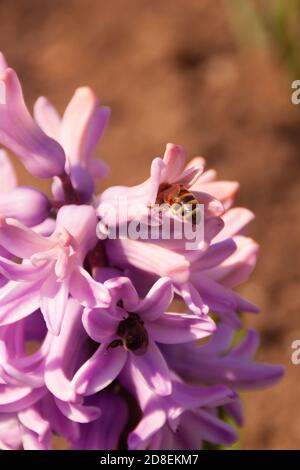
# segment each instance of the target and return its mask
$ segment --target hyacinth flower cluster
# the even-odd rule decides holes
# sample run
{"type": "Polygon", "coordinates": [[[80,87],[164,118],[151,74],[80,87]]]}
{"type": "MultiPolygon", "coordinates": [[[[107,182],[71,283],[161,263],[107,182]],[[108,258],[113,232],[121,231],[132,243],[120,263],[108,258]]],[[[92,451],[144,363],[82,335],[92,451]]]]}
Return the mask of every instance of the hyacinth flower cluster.
{"type": "Polygon", "coordinates": [[[248,279],[255,265],[258,252],[258,245],[245,235],[245,228],[254,216],[249,210],[233,206],[238,183],[218,180],[214,170],[205,170],[205,161],[199,156],[187,164],[184,149],[178,145],[168,144],[163,157],[153,159],[149,179],[134,187],[112,187],[99,194],[95,193],[96,183],[107,175],[108,166],[94,154],[108,122],[109,109],[101,105],[92,90],[85,87],[77,89],[62,117],[45,97],[41,97],[35,102],[33,117],[27,109],[18,77],[0,55],[0,80],[4,84],[5,100],[0,105],[0,143],[18,157],[29,173],[36,177],[53,181],[51,198],[32,187],[20,187],[7,153],[3,148],[0,155],[0,449],[53,449],[56,435],[63,439],[68,449],[199,449],[211,445],[230,445],[237,440],[237,427],[244,423],[239,391],[269,386],[279,380],[283,372],[280,366],[256,362],[254,356],[260,341],[255,330],[244,331],[238,343],[235,336],[242,329],[241,312],[258,313],[258,308],[232,289],[248,279]],[[162,189],[176,184],[191,192],[204,207],[204,237],[197,249],[188,250],[183,239],[141,239],[100,237],[96,227],[109,227],[111,214],[120,198],[127,201],[128,213],[119,213],[119,224],[128,224],[134,216],[130,209],[136,204],[143,206],[145,215],[157,200],[162,189]]]}

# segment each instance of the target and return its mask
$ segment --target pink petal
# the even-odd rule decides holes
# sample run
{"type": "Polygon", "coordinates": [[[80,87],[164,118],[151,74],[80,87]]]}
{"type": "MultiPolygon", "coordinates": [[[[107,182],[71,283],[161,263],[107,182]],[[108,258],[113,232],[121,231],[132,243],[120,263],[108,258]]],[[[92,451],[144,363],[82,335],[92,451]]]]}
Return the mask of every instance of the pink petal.
{"type": "Polygon", "coordinates": [[[258,244],[251,239],[243,236],[236,236],[234,239],[237,249],[234,253],[218,266],[213,267],[207,271],[207,275],[213,279],[220,281],[226,287],[232,288],[248,280],[256,264],[259,248],[258,244]]]}
{"type": "Polygon", "coordinates": [[[120,435],[124,431],[128,418],[128,413],[127,406],[123,397],[111,393],[109,391],[98,394],[92,402],[101,409],[101,415],[99,419],[92,422],[87,426],[80,426],[80,437],[75,441],[73,440],[72,450],[117,450],[120,439],[120,435]]]}
{"type": "Polygon", "coordinates": [[[110,112],[109,108],[100,106],[98,99],[92,90],[87,87],[82,87],[77,89],[66,109],[62,120],[60,141],[69,159],[71,165],[83,164],[84,165],[88,163],[102,135],[107,124],[110,112]]]}
{"type": "Polygon", "coordinates": [[[217,283],[211,279],[199,273],[192,273],[192,281],[194,285],[199,291],[201,296],[204,300],[210,307],[214,312],[214,310],[218,312],[221,311],[235,310],[237,306],[237,303],[232,292],[221,285],[217,283]]]}
{"type": "Polygon", "coordinates": [[[53,233],[55,229],[55,224],[56,226],[55,220],[49,217],[40,224],[37,225],[33,227],[33,230],[40,235],[44,237],[50,237],[53,233]]]}
{"type": "Polygon", "coordinates": [[[8,325],[24,318],[38,309],[40,302],[40,290],[43,280],[38,279],[36,282],[19,282],[9,281],[0,291],[0,301],[1,305],[0,316],[0,326],[8,325]]]}
{"type": "Polygon", "coordinates": [[[189,162],[184,171],[180,177],[180,183],[185,186],[185,187],[190,189],[194,187],[195,182],[201,177],[201,175],[203,172],[205,164],[205,160],[201,157],[195,157],[189,162]]]}
{"type": "Polygon", "coordinates": [[[40,450],[38,451],[45,450],[51,450],[51,434],[50,431],[47,437],[46,442],[41,441],[37,435],[32,431],[25,427],[23,427],[22,432],[22,441],[23,449],[26,450],[40,450]]]}
{"type": "Polygon", "coordinates": [[[66,309],[60,334],[52,337],[51,347],[46,357],[45,370],[45,382],[47,387],[54,396],[63,401],[68,401],[75,402],[78,398],[73,386],[69,377],[73,374],[74,364],[83,345],[86,338],[86,335],[81,323],[82,308],[74,299],[70,299],[66,309]]]}
{"type": "Polygon", "coordinates": [[[61,122],[60,117],[57,111],[51,103],[45,97],[41,96],[37,100],[34,105],[34,116],[35,120],[42,130],[50,137],[58,141],[59,137],[60,127],[61,122]]]}
{"type": "Polygon", "coordinates": [[[97,220],[96,213],[92,206],[84,205],[68,205],[61,208],[58,212],[56,222],[57,228],[62,228],[68,231],[74,238],[76,240],[78,252],[84,257],[88,251],[92,249],[96,244],[98,240],[96,233],[97,220]]]}
{"type": "Polygon", "coordinates": [[[1,51],[0,54],[0,73],[3,73],[8,67],[8,65],[4,55],[1,51]]]}
{"type": "Polygon", "coordinates": [[[226,386],[221,385],[202,387],[204,386],[196,386],[187,384],[178,380],[174,380],[173,385],[173,399],[177,404],[186,409],[191,409],[200,407],[215,406],[223,405],[231,401],[236,397],[236,393],[226,386]]]}
{"type": "Polygon", "coordinates": [[[126,361],[127,353],[122,347],[107,349],[107,344],[102,344],[94,354],[76,373],[73,378],[72,383],[77,393],[81,395],[91,395],[98,392],[108,386],[118,375],[122,369],[126,361]]]}
{"type": "Polygon", "coordinates": [[[220,264],[237,250],[236,242],[232,239],[227,239],[221,242],[212,244],[198,260],[192,263],[192,270],[205,270],[211,268],[220,264]]]}
{"type": "Polygon", "coordinates": [[[21,386],[13,387],[4,385],[0,385],[0,412],[6,412],[4,413],[13,412],[17,412],[28,407],[32,405],[39,400],[45,394],[45,390],[43,387],[35,389],[31,389],[30,387],[19,387],[21,386]]]}
{"type": "Polygon", "coordinates": [[[222,202],[215,198],[211,195],[202,191],[193,191],[193,193],[199,204],[203,204],[204,206],[205,211],[212,216],[219,216],[223,214],[225,210],[223,205],[222,202]]]}
{"type": "MultiPolygon", "coordinates": [[[[74,190],[79,194],[81,203],[86,203],[90,201],[93,195],[95,188],[94,180],[91,174],[88,169],[80,165],[73,165],[70,170],[70,177],[74,190]]],[[[64,195],[63,197],[62,201],[64,199],[64,195]]]]}
{"type": "Polygon", "coordinates": [[[63,437],[69,441],[78,441],[80,434],[80,424],[70,420],[63,415],[57,406],[56,402],[51,394],[46,394],[43,398],[39,404],[41,408],[43,415],[47,417],[51,426],[51,429],[57,434],[63,437]]]}
{"type": "Polygon", "coordinates": [[[0,217],[0,245],[16,256],[22,258],[28,259],[36,253],[50,250],[53,246],[53,242],[49,239],[43,237],[34,232],[33,230],[29,229],[20,223],[13,219],[4,219],[0,217]]]}
{"type": "Polygon", "coordinates": [[[234,419],[238,426],[243,426],[244,422],[243,411],[243,404],[241,400],[241,398],[236,398],[238,399],[232,401],[232,402],[225,405],[224,407],[224,411],[230,416],[234,419]]]}
{"type": "MultiPolygon", "coordinates": [[[[193,157],[191,160],[190,159],[186,165],[185,170],[188,170],[192,168],[204,168],[206,164],[206,159],[200,156],[195,156],[197,157],[193,157]]],[[[200,176],[202,180],[203,177],[203,173],[200,176]]]]}
{"type": "Polygon", "coordinates": [[[101,179],[105,177],[109,174],[110,170],[110,168],[108,164],[104,161],[100,159],[93,159],[89,164],[89,169],[90,173],[94,178],[95,179],[101,179]]]}
{"type": "Polygon", "coordinates": [[[68,284],[67,280],[60,281],[56,279],[56,275],[52,274],[46,280],[43,284],[41,290],[41,302],[40,307],[46,323],[48,330],[54,335],[58,335],[60,332],[66,308],[69,293],[68,284]]]}
{"type": "Polygon", "coordinates": [[[16,384],[22,384],[27,385],[33,388],[37,388],[44,385],[44,361],[45,357],[48,352],[50,344],[49,338],[50,340],[49,334],[45,339],[41,347],[33,354],[14,358],[10,358],[5,367],[5,371],[6,373],[5,378],[7,383],[16,384]]]}
{"type": "Polygon", "coordinates": [[[117,186],[109,188],[102,193],[98,200],[97,212],[103,222],[109,226],[121,225],[134,219],[139,220],[144,220],[149,213],[149,206],[155,204],[160,183],[161,183],[161,175],[164,165],[160,158],[156,158],[152,161],[151,168],[150,177],[143,183],[133,187],[117,186]]]}
{"type": "Polygon", "coordinates": [[[113,300],[113,303],[116,304],[120,301],[122,301],[124,309],[128,311],[133,311],[136,309],[139,302],[139,298],[135,288],[132,282],[129,278],[122,276],[114,277],[105,281],[105,285],[109,290],[109,292],[113,300]]]}
{"type": "Polygon", "coordinates": [[[179,179],[184,167],[186,156],[184,149],[181,146],[170,143],[167,144],[163,160],[165,167],[164,171],[162,172],[161,181],[166,183],[170,183],[174,182],[179,179]]]}
{"type": "Polygon", "coordinates": [[[31,390],[30,387],[13,387],[6,385],[0,385],[0,405],[6,405],[12,402],[16,402],[30,394],[31,390]]]}
{"type": "MultiPolygon", "coordinates": [[[[217,178],[217,173],[215,170],[211,169],[207,170],[201,174],[199,178],[198,183],[205,184],[209,182],[215,181],[217,178]]],[[[205,159],[204,162],[205,164],[205,159]]]]}
{"type": "Polygon", "coordinates": [[[256,314],[260,312],[260,309],[254,304],[241,296],[235,292],[233,292],[235,298],[237,303],[237,307],[238,311],[243,312],[256,313],[256,314]]]}
{"type": "Polygon", "coordinates": [[[67,402],[62,401],[56,398],[55,397],[55,402],[62,413],[69,419],[76,422],[83,423],[88,423],[97,419],[98,419],[101,414],[101,410],[97,407],[93,406],[88,406],[81,404],[74,404],[67,402]]]}
{"type": "Polygon", "coordinates": [[[226,356],[228,357],[245,358],[249,358],[253,357],[256,353],[259,346],[260,341],[259,340],[259,336],[255,330],[253,329],[249,329],[246,335],[237,347],[236,347],[226,356]]]}
{"type": "Polygon", "coordinates": [[[129,450],[139,450],[148,449],[149,439],[165,425],[166,419],[166,414],[164,410],[157,408],[150,411],[143,415],[142,419],[133,431],[129,434],[128,439],[128,446],[129,450]]]}
{"type": "Polygon", "coordinates": [[[93,307],[97,306],[102,307],[106,307],[110,302],[110,295],[108,289],[102,284],[94,280],[87,271],[80,267],[75,267],[71,276],[69,288],[71,295],[79,301],[83,306],[88,307],[93,307]]]}
{"type": "Polygon", "coordinates": [[[230,208],[239,189],[239,183],[232,181],[218,181],[206,183],[199,181],[190,189],[193,193],[193,190],[198,190],[209,194],[221,201],[225,209],[227,210],[230,208]]]}
{"type": "Polygon", "coordinates": [[[203,354],[222,355],[230,349],[235,332],[231,327],[224,323],[218,323],[218,327],[210,339],[208,343],[201,347],[201,351],[203,354]]]}
{"type": "Polygon", "coordinates": [[[143,319],[148,322],[152,322],[162,315],[169,306],[173,298],[173,292],[172,281],[168,278],[160,278],[152,287],[145,297],[140,303],[135,310],[136,313],[140,313],[143,319]]]}
{"type": "Polygon", "coordinates": [[[37,280],[47,276],[47,272],[48,272],[47,268],[44,263],[39,266],[35,266],[29,263],[18,264],[14,262],[9,260],[6,258],[0,257],[0,273],[8,279],[18,281],[24,281],[28,282],[37,280]]]}
{"type": "MultiPolygon", "coordinates": [[[[147,198],[146,202],[148,205],[156,203],[156,200],[160,183],[164,182],[163,181],[163,174],[166,168],[165,164],[160,158],[156,158],[151,162],[150,179],[145,182],[145,186],[147,184],[149,193],[146,190],[147,198]]],[[[137,188],[143,193],[146,188],[141,185],[137,188]]]]}
{"type": "Polygon", "coordinates": [[[130,265],[142,270],[162,277],[166,276],[172,278],[176,282],[183,282],[189,278],[189,270],[190,264],[185,256],[174,252],[163,247],[157,244],[135,240],[128,239],[107,240],[106,245],[106,251],[109,259],[114,266],[121,268],[126,268],[130,265]]]}
{"type": "Polygon", "coordinates": [[[213,216],[211,217],[205,218],[204,223],[204,239],[207,245],[209,245],[212,241],[212,239],[214,243],[222,240],[227,237],[218,239],[217,237],[219,233],[223,230],[225,224],[221,217],[217,217],[213,216]]]}
{"type": "Polygon", "coordinates": [[[50,211],[50,204],[48,198],[41,192],[35,189],[27,187],[18,187],[8,192],[1,194],[0,205],[0,213],[7,217],[15,218],[22,223],[28,226],[33,226],[38,224],[45,220],[50,211]]]}
{"type": "Polygon", "coordinates": [[[157,346],[153,341],[149,340],[147,351],[144,355],[138,356],[139,355],[130,354],[130,359],[133,369],[140,375],[141,375],[150,388],[158,394],[163,396],[170,395],[172,391],[172,387],[169,369],[162,354],[157,346]]]}
{"type": "Polygon", "coordinates": [[[241,328],[241,322],[236,313],[238,310],[238,302],[235,294],[218,283],[207,277],[199,273],[193,273],[191,277],[191,281],[200,294],[205,304],[208,305],[212,312],[216,313],[220,316],[234,328],[241,328]]]}
{"type": "Polygon", "coordinates": [[[96,308],[92,310],[85,309],[82,319],[84,327],[90,337],[95,341],[99,343],[103,342],[107,342],[112,336],[116,334],[119,322],[119,319],[114,317],[105,309],[96,308]]]}
{"type": "Polygon", "coordinates": [[[0,149],[0,193],[4,193],[13,189],[16,187],[17,183],[16,175],[12,164],[11,163],[7,154],[4,150],[0,149]]]}
{"type": "Polygon", "coordinates": [[[250,223],[254,218],[254,214],[250,210],[243,208],[236,207],[236,208],[231,209],[225,213],[222,217],[225,224],[223,230],[218,234],[214,240],[216,242],[223,240],[227,238],[230,238],[242,232],[246,225],[250,223]]]}
{"type": "Polygon", "coordinates": [[[202,319],[196,316],[168,312],[156,320],[147,324],[147,331],[156,342],[167,344],[172,344],[183,343],[206,337],[213,333],[216,328],[216,326],[212,319],[206,317],[202,319]]]}
{"type": "Polygon", "coordinates": [[[59,144],[49,137],[39,128],[30,115],[24,102],[21,86],[16,74],[13,70],[8,68],[3,74],[1,78],[5,84],[6,98],[6,104],[0,105],[0,140],[3,145],[7,147],[19,156],[27,170],[35,176],[42,178],[49,178],[56,175],[60,175],[64,172],[65,156],[63,150],[59,144]]]}
{"type": "Polygon", "coordinates": [[[47,439],[47,436],[50,432],[50,427],[49,422],[42,417],[40,413],[36,407],[32,406],[32,407],[22,410],[18,413],[18,417],[21,423],[28,429],[34,432],[38,437],[40,441],[47,439]]]}
{"type": "Polygon", "coordinates": [[[192,283],[188,282],[183,284],[175,286],[175,290],[182,298],[186,305],[190,311],[197,315],[208,314],[209,312],[209,307],[203,300],[198,290],[194,287],[192,283]]]}
{"type": "MultiPolygon", "coordinates": [[[[16,414],[10,413],[3,413],[0,418],[0,450],[14,450],[19,449],[22,444],[21,437],[21,427],[16,414]]],[[[1,54],[0,59],[1,61],[1,54]]]]}
{"type": "Polygon", "coordinates": [[[189,414],[188,426],[184,427],[183,431],[187,434],[196,430],[199,435],[201,439],[215,444],[220,444],[229,445],[233,443],[237,438],[237,434],[235,430],[231,426],[220,419],[212,413],[208,411],[204,410],[198,410],[189,414]]]}

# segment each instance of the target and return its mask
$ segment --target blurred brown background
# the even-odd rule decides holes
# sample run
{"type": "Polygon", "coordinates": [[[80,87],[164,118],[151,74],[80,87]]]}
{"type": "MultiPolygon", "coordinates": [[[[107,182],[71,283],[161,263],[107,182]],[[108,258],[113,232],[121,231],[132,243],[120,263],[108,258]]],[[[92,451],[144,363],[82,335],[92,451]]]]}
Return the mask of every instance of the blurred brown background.
{"type": "MultiPolygon", "coordinates": [[[[268,9],[281,2],[254,2],[243,0],[113,0],[108,2],[103,0],[0,0],[0,48],[21,77],[27,102],[31,105],[39,95],[46,95],[62,111],[76,87],[87,84],[95,89],[102,102],[112,108],[111,122],[99,152],[112,167],[111,176],[102,184],[135,184],[147,177],[152,157],[163,153],[166,142],[181,143],[192,157],[199,153],[207,158],[208,166],[216,168],[221,178],[239,180],[241,187],[238,204],[247,206],[256,213],[256,221],[251,224],[250,232],[261,244],[260,260],[254,275],[240,291],[262,308],[261,316],[248,318],[248,323],[257,326],[263,336],[259,360],[283,363],[287,369],[285,379],[273,389],[248,394],[245,400],[246,427],[241,436],[241,449],[300,449],[300,403],[298,399],[300,368],[290,363],[291,341],[300,338],[300,218],[300,108],[291,104],[291,81],[300,78],[296,48],[286,16],[279,19],[268,9]]],[[[22,183],[30,181],[17,164],[22,183]]]]}

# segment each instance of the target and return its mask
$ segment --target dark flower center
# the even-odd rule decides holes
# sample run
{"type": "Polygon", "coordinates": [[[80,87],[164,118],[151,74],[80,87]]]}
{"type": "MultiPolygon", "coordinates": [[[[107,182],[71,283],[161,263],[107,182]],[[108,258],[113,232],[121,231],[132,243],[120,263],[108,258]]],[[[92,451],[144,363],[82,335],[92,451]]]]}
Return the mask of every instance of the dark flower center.
{"type": "Polygon", "coordinates": [[[144,326],[144,322],[140,318],[138,314],[134,313],[129,313],[128,317],[123,320],[119,323],[118,328],[116,333],[119,338],[111,342],[108,347],[110,348],[114,348],[119,346],[123,346],[126,350],[133,353],[137,355],[142,355],[146,352],[149,340],[148,338],[148,334],[144,326]]]}

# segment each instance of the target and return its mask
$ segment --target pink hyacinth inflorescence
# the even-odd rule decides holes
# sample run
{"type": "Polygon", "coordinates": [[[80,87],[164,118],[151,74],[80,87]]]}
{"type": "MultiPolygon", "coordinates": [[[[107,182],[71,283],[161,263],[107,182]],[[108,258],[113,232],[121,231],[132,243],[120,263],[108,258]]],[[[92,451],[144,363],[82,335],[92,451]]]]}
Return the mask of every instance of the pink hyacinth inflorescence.
{"type": "MultiPolygon", "coordinates": [[[[242,339],[242,312],[258,313],[258,308],[235,291],[236,287],[247,280],[256,264],[259,245],[245,234],[246,225],[254,218],[249,210],[233,206],[239,183],[218,180],[214,170],[205,170],[205,159],[197,157],[187,164],[184,148],[168,143],[163,157],[153,159],[148,180],[132,187],[116,186],[95,195],[96,182],[107,175],[108,166],[94,154],[108,122],[109,108],[101,106],[92,89],[85,87],[77,89],[62,117],[44,96],[37,99],[32,117],[27,109],[18,77],[0,53],[0,80],[4,84],[5,100],[0,106],[0,143],[15,154],[34,177],[52,179],[52,196],[48,197],[36,188],[18,186],[16,175],[5,150],[0,149],[0,449],[48,450],[53,448],[54,435],[64,439],[69,449],[175,449],[201,449],[211,445],[231,445],[237,438],[236,426],[244,424],[239,391],[269,386],[279,380],[283,373],[281,366],[255,362],[254,356],[259,344],[258,334],[253,330],[245,331],[242,339]],[[203,238],[190,250],[185,237],[177,238],[172,228],[169,238],[159,236],[155,238],[109,236],[112,224],[117,223],[116,231],[133,223],[144,225],[148,235],[152,228],[149,218],[153,206],[168,201],[177,194],[180,209],[187,205],[181,201],[192,201],[191,213],[199,203],[202,209],[203,238]],[[118,208],[120,199],[128,204],[126,213],[118,208]],[[136,221],[134,208],[137,204],[141,210],[136,221]],[[234,338],[239,331],[239,344],[234,338]]],[[[197,225],[175,211],[169,201],[168,222],[197,225]]]]}

